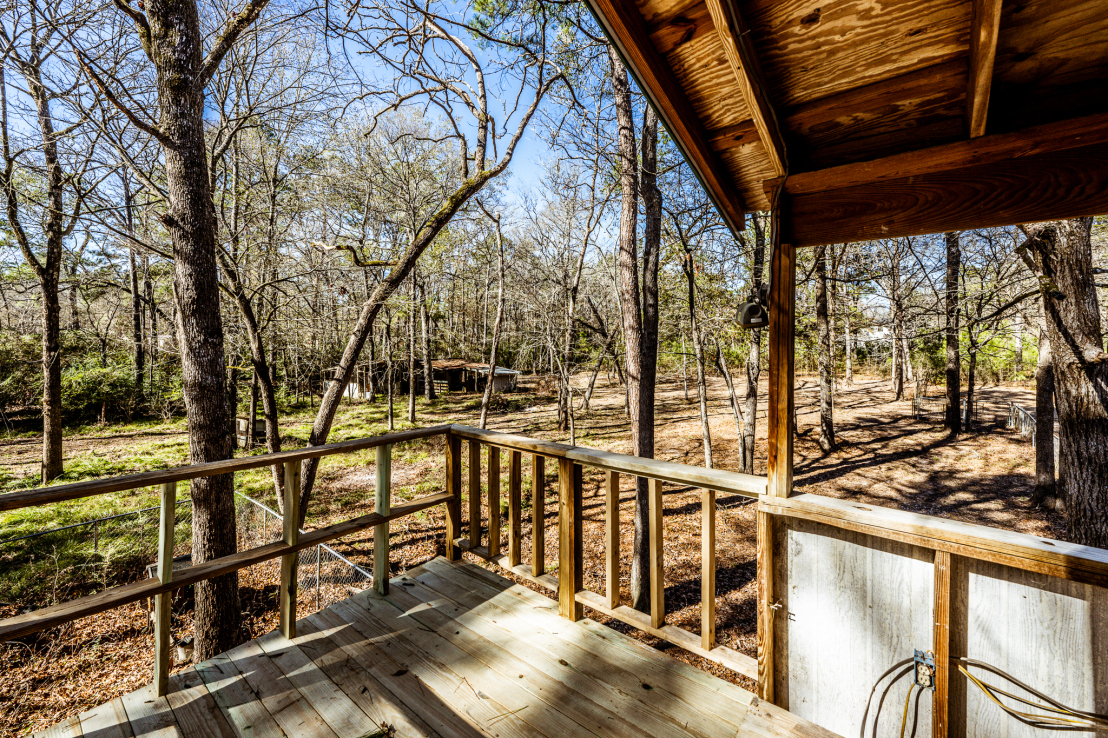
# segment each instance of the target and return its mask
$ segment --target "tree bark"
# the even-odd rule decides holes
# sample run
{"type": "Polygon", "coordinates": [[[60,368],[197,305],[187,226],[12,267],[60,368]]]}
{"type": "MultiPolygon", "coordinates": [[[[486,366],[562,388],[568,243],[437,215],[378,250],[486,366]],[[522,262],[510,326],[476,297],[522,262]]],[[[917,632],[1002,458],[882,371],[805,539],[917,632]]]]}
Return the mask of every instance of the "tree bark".
{"type": "Polygon", "coordinates": [[[1062,507],[1059,485],[1056,480],[1054,424],[1055,415],[1054,398],[1055,390],[1054,371],[1046,322],[1043,315],[1039,336],[1038,360],[1036,367],[1036,412],[1035,442],[1035,484],[1031,499],[1033,505],[1056,510],[1062,507]]]}
{"type": "Polygon", "coordinates": [[[945,371],[946,397],[946,412],[945,423],[950,434],[957,435],[962,431],[960,407],[960,367],[959,336],[960,332],[959,279],[961,265],[960,236],[959,232],[949,232],[945,234],[946,256],[945,327],[946,358],[945,371]]]}
{"type": "Polygon", "coordinates": [[[819,246],[815,253],[816,289],[816,318],[819,344],[818,361],[820,388],[820,430],[819,445],[826,454],[835,448],[835,443],[832,398],[832,349],[828,311],[827,263],[827,246],[819,246]]]}
{"type": "MultiPolygon", "coordinates": [[[[754,474],[754,453],[758,399],[758,386],[761,364],[761,329],[755,329],[750,332],[750,345],[746,365],[742,413],[743,427],[740,444],[741,471],[750,474],[754,474]]],[[[761,218],[755,214],[751,218],[755,233],[755,241],[753,259],[752,285],[754,293],[759,295],[763,276],[765,248],[765,229],[761,218]]]]}
{"type": "Polygon", "coordinates": [[[1029,238],[1021,249],[1027,253],[1038,277],[1043,298],[1053,366],[1065,488],[1065,513],[1068,537],[1076,543],[1108,549],[1108,421],[1108,355],[1104,351],[1099,307],[1093,276],[1091,234],[1093,218],[1040,223],[1023,227],[1029,238]]]}
{"type": "Polygon", "coordinates": [[[415,276],[413,272],[409,287],[409,305],[407,326],[408,330],[407,341],[407,367],[409,387],[407,416],[408,422],[414,424],[416,420],[415,400],[416,396],[416,332],[415,325],[417,309],[415,276]]]}
{"type": "Polygon", "coordinates": [[[713,468],[711,437],[707,405],[707,396],[705,372],[705,365],[699,324],[696,311],[696,293],[694,259],[689,245],[684,244],[685,258],[682,264],[685,273],[687,286],[687,300],[695,360],[702,439],[704,450],[705,468],[713,468]]]}
{"type": "Polygon", "coordinates": [[[498,277],[498,295],[491,344],[489,350],[489,372],[482,398],[480,420],[480,428],[485,430],[487,423],[487,414],[493,388],[505,300],[505,261],[502,236],[500,228],[500,218],[498,214],[494,219],[497,249],[498,277]]]}
{"type": "Polygon", "coordinates": [[[421,283],[420,288],[420,315],[422,335],[423,372],[425,385],[424,390],[425,399],[430,403],[436,399],[436,394],[433,381],[433,370],[430,345],[430,322],[428,312],[426,291],[421,283]]]}

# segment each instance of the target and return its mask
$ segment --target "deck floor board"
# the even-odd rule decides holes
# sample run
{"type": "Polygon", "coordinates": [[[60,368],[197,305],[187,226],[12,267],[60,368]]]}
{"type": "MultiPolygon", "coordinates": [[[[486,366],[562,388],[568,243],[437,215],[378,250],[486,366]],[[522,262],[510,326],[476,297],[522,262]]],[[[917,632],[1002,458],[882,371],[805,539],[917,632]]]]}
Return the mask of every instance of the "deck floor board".
{"type": "Polygon", "coordinates": [[[154,738],[279,738],[283,736],[362,738],[387,729],[382,735],[434,738],[574,738],[585,735],[600,738],[716,738],[834,738],[832,734],[754,698],[743,690],[588,619],[573,623],[558,616],[556,602],[473,565],[437,559],[394,579],[389,596],[366,590],[300,621],[293,642],[274,632],[171,677],[169,695],[157,699],[149,686],[56,725],[45,735],[154,738]]]}

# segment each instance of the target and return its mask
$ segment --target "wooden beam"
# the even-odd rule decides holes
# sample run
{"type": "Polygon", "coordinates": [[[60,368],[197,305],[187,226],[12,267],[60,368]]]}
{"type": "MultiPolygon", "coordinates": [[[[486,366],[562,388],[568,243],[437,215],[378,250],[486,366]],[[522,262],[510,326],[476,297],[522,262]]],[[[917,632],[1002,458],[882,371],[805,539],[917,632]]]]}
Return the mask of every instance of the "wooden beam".
{"type": "Polygon", "coordinates": [[[763,144],[775,176],[783,176],[788,170],[784,139],[775,113],[770,101],[768,89],[757,55],[754,49],[750,32],[734,0],[706,0],[706,4],[723,47],[724,53],[751,112],[754,125],[763,144]]]}
{"type": "MultiPolygon", "coordinates": [[[[786,498],[791,494],[793,471],[793,405],[795,294],[795,250],[790,242],[775,243],[770,261],[771,283],[769,302],[769,360],[768,437],[768,495],[786,498]]],[[[787,202],[782,202],[774,215],[774,234],[780,234],[782,221],[787,218],[787,202]]]]}
{"type": "Polygon", "coordinates": [[[542,576],[545,572],[545,457],[537,454],[532,454],[532,570],[535,576],[542,576]]]}
{"type": "Polygon", "coordinates": [[[509,473],[508,496],[509,514],[508,551],[509,567],[518,566],[522,560],[522,455],[520,451],[510,451],[509,456],[509,473]]]}
{"type": "Polygon", "coordinates": [[[969,138],[977,138],[985,134],[989,101],[1000,25],[1002,0],[973,0],[969,54],[969,69],[965,119],[969,138]]]}
{"type": "Polygon", "coordinates": [[[756,514],[756,560],[758,611],[757,616],[757,693],[760,698],[775,705],[774,670],[774,639],[773,624],[775,612],[773,590],[773,558],[772,554],[773,540],[772,534],[773,517],[759,508],[756,514]]]}
{"type": "Polygon", "coordinates": [[[576,595],[583,587],[582,497],[582,468],[568,459],[559,459],[558,465],[559,483],[559,547],[558,598],[560,615],[575,622],[583,617],[582,605],[577,602],[576,595]]]}
{"type": "Polygon", "coordinates": [[[1108,142],[1096,145],[929,174],[917,175],[793,197],[792,244],[803,247],[1010,225],[1016,223],[1100,215],[1108,212],[1108,142]]]}
{"type": "Polygon", "coordinates": [[[716,626],[716,544],[715,536],[716,524],[716,493],[712,490],[702,490],[701,497],[702,506],[701,515],[702,560],[701,581],[701,630],[702,648],[709,651],[715,646],[716,626]]]}
{"type": "Polygon", "coordinates": [[[469,531],[469,543],[471,548],[475,548],[481,545],[481,499],[482,495],[481,478],[480,442],[471,440],[468,442],[469,456],[468,483],[469,531]]]}
{"type": "MultiPolygon", "coordinates": [[[[282,557],[280,577],[279,626],[281,634],[290,640],[295,638],[295,628],[298,587],[297,567],[299,556],[299,551],[293,551],[282,557]]],[[[294,546],[299,542],[300,496],[300,461],[286,461],[284,467],[283,542],[290,547],[294,546]]]]}
{"type": "Polygon", "coordinates": [[[488,548],[490,555],[495,556],[499,555],[501,542],[500,527],[501,520],[500,515],[500,483],[501,475],[500,448],[495,446],[488,446],[488,548]]]}
{"type": "Polygon", "coordinates": [[[652,628],[660,628],[665,622],[665,605],[664,590],[665,586],[664,567],[664,500],[662,482],[651,478],[648,482],[649,554],[650,610],[650,623],[652,628]]]}
{"type": "MultiPolygon", "coordinates": [[[[155,616],[154,625],[155,643],[154,674],[153,683],[156,697],[164,697],[168,690],[169,671],[172,664],[171,652],[173,639],[171,626],[172,604],[173,592],[166,592],[155,596],[155,616]]],[[[172,582],[175,538],[176,483],[171,482],[161,485],[161,499],[157,569],[158,580],[163,584],[172,582]]]]}
{"type": "Polygon", "coordinates": [[[610,471],[606,472],[605,523],[606,600],[608,607],[615,608],[620,605],[620,529],[619,506],[620,476],[618,472],[610,471]]]}
{"type": "Polygon", "coordinates": [[[461,439],[453,434],[447,434],[446,442],[446,491],[448,495],[446,503],[446,530],[445,553],[447,559],[451,561],[460,560],[462,551],[455,543],[456,539],[461,535],[461,439]]]}
{"type": "Polygon", "coordinates": [[[740,233],[744,228],[744,205],[737,193],[737,187],[711,146],[707,133],[667,60],[659,53],[650,38],[646,23],[634,0],[588,0],[588,4],[609,39],[618,51],[632,75],[655,109],[733,232],[740,233]]]}
{"type": "Polygon", "coordinates": [[[949,683],[951,596],[951,555],[943,551],[936,551],[934,558],[934,622],[933,651],[936,669],[932,713],[932,738],[948,738],[949,726],[949,683]]]}
{"type": "MultiPolygon", "coordinates": [[[[375,512],[386,517],[391,510],[391,445],[376,447],[376,458],[375,512]]],[[[373,535],[374,543],[373,587],[379,594],[387,595],[389,583],[389,524],[385,522],[375,527],[373,535]]]]}
{"type": "MultiPolygon", "coordinates": [[[[941,145],[870,160],[811,171],[791,173],[786,182],[784,192],[793,197],[886,182],[898,182],[910,178],[942,173],[987,164],[996,164],[1108,143],[1108,112],[1024,129],[1019,131],[986,136],[972,140],[941,145]]],[[[767,183],[767,191],[772,191],[778,182],[767,183]]]]}

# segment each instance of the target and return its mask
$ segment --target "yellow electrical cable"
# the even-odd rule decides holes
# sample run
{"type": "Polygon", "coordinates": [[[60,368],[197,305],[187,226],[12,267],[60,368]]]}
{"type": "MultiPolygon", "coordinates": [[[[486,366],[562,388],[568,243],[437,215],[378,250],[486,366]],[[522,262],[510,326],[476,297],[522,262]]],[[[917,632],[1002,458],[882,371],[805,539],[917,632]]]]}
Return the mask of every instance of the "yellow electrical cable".
{"type": "Polygon", "coordinates": [[[908,711],[909,707],[910,699],[913,693],[914,689],[917,685],[913,681],[908,691],[905,700],[902,721],[902,725],[900,733],[900,738],[904,738],[906,728],[908,711]]]}
{"type": "MultiPolygon", "coordinates": [[[[1005,705],[994,695],[993,690],[1002,691],[983,682],[968,672],[960,663],[957,668],[964,675],[1005,712],[1036,722],[1052,724],[1059,727],[1068,725],[1086,727],[1091,730],[1095,728],[1100,721],[1092,720],[1080,720],[1049,715],[1043,715],[1019,711],[1005,705]]],[[[1035,705],[1023,699],[1015,698],[1034,707],[1064,714],[1076,714],[1071,712],[1067,713],[1040,705],[1035,705]]]]}

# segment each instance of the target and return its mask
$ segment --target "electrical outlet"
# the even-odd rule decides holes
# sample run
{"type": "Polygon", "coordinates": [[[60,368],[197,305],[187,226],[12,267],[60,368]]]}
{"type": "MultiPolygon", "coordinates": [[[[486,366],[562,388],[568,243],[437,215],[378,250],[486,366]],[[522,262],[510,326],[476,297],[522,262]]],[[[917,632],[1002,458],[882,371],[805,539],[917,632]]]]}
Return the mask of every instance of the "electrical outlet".
{"type": "Polygon", "coordinates": [[[923,688],[929,689],[933,691],[935,688],[935,662],[933,653],[929,651],[914,650],[914,657],[915,679],[916,684],[923,688]]]}

